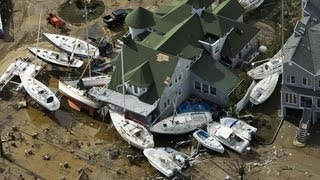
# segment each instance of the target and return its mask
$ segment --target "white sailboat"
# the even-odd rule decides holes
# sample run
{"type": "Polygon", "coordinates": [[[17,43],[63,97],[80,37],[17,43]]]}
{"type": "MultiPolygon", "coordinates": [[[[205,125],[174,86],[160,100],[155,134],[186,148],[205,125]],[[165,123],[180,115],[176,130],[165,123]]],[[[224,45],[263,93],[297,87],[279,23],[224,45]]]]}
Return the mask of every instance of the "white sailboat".
{"type": "Polygon", "coordinates": [[[250,141],[252,140],[252,134],[253,136],[256,132],[257,130],[258,129],[238,119],[230,117],[225,117],[220,119],[220,124],[226,125],[227,127],[231,128],[234,132],[240,136],[244,137],[245,138],[250,141]]]}
{"type": "Polygon", "coordinates": [[[51,111],[54,111],[59,109],[60,107],[60,103],[58,99],[52,91],[46,86],[39,81],[34,78],[27,76],[21,73],[20,76],[21,82],[23,86],[26,91],[30,96],[30,97],[42,106],[51,111]]]}
{"type": "Polygon", "coordinates": [[[181,173],[182,169],[188,166],[188,156],[173,149],[167,147],[167,148],[160,147],[158,148],[152,148],[144,149],[143,153],[147,158],[151,165],[167,177],[171,177],[175,175],[177,173],[181,173]]]}
{"type": "Polygon", "coordinates": [[[68,84],[66,84],[59,80],[58,84],[58,88],[61,93],[65,96],[72,99],[74,101],[80,102],[81,103],[94,109],[96,109],[100,108],[100,104],[94,101],[87,96],[87,90],[82,90],[78,88],[68,84]]]}
{"type": "Polygon", "coordinates": [[[220,142],[216,140],[213,136],[211,136],[205,131],[200,129],[194,132],[193,135],[199,143],[200,143],[205,147],[211,150],[218,152],[222,154],[224,153],[224,149],[220,142]]]}
{"type": "Polygon", "coordinates": [[[124,110],[122,115],[112,110],[109,110],[110,116],[113,123],[116,129],[123,139],[124,139],[130,144],[140,149],[153,148],[154,146],[153,135],[142,125],[132,120],[128,119],[124,116],[125,111],[126,113],[125,106],[125,93],[124,78],[123,57],[123,50],[121,50],[121,64],[122,72],[123,96],[124,100],[123,107],[124,110]]]}
{"type": "Polygon", "coordinates": [[[216,122],[212,122],[214,123],[208,124],[207,129],[208,133],[215,138],[220,142],[226,146],[230,148],[239,153],[243,153],[249,145],[249,141],[246,139],[234,133],[232,129],[224,125],[220,124],[216,122]]]}
{"type": "Polygon", "coordinates": [[[182,134],[190,132],[195,130],[204,126],[208,123],[212,121],[212,116],[210,112],[187,112],[185,113],[175,114],[155,124],[150,127],[150,131],[153,132],[163,134],[182,134]]]}
{"type": "Polygon", "coordinates": [[[257,105],[264,103],[271,95],[275,89],[276,86],[279,78],[279,74],[277,73],[275,73],[266,78],[259,81],[252,90],[250,95],[250,99],[249,99],[252,104],[257,105]]]}
{"type": "Polygon", "coordinates": [[[270,60],[248,71],[247,74],[253,78],[254,79],[262,79],[267,77],[275,73],[281,74],[282,73],[283,57],[284,56],[279,56],[278,58],[277,56],[270,59],[270,60]]]}
{"type": "Polygon", "coordinates": [[[46,33],[43,33],[46,38],[55,45],[59,48],[71,54],[72,53],[74,53],[74,55],[82,57],[87,57],[98,58],[100,54],[98,48],[82,40],[72,37],[62,35],[46,33]]]}
{"type": "Polygon", "coordinates": [[[265,0],[238,0],[238,1],[242,6],[245,10],[245,12],[248,12],[253,10],[259,7],[264,1],[265,0]]]}
{"type": "Polygon", "coordinates": [[[78,68],[82,66],[84,62],[79,59],[74,57],[72,57],[63,53],[58,52],[49,50],[47,49],[32,47],[33,48],[28,48],[30,52],[37,55],[37,57],[38,57],[48,62],[58,65],[62,66],[78,68]]]}
{"type": "Polygon", "coordinates": [[[81,77],[61,77],[60,79],[64,81],[66,84],[76,86],[79,81],[79,79],[81,79],[83,83],[83,86],[87,87],[98,86],[105,86],[109,84],[111,80],[111,76],[109,75],[99,75],[97,76],[92,76],[80,78],[81,77]]]}

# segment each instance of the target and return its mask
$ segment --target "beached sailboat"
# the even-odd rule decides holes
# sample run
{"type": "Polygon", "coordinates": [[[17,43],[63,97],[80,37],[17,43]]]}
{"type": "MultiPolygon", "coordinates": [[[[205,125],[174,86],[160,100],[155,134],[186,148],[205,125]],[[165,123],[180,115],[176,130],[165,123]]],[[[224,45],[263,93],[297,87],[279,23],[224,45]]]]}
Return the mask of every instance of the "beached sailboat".
{"type": "Polygon", "coordinates": [[[84,41],[77,38],[61,35],[56,34],[44,33],[43,33],[46,38],[52,43],[59,48],[68,53],[74,53],[74,55],[82,57],[87,57],[98,58],[100,54],[98,48],[84,41]]]}
{"type": "Polygon", "coordinates": [[[250,95],[250,102],[255,105],[258,105],[264,103],[271,95],[275,89],[276,86],[279,78],[279,74],[277,73],[275,73],[266,78],[259,81],[253,88],[250,95]]]}
{"type": "Polygon", "coordinates": [[[33,48],[28,48],[30,52],[37,55],[37,57],[38,57],[50,63],[54,63],[53,64],[62,66],[78,68],[82,66],[83,63],[84,62],[79,59],[74,57],[72,57],[63,53],[58,52],[45,49],[41,48],[31,47],[33,48]]]}
{"type": "Polygon", "coordinates": [[[220,124],[221,124],[225,125],[230,128],[234,131],[234,133],[238,134],[238,135],[243,137],[250,141],[252,140],[252,134],[253,136],[256,132],[257,130],[258,129],[246,123],[245,122],[235,118],[229,117],[225,117],[220,119],[220,124]]]}
{"type": "Polygon", "coordinates": [[[82,77],[61,77],[60,80],[61,80],[69,85],[71,85],[76,86],[79,82],[80,78],[84,87],[101,86],[105,86],[109,84],[111,80],[111,76],[109,75],[99,75],[97,76],[93,76],[85,77],[81,78],[82,77]]]}
{"type": "Polygon", "coordinates": [[[154,147],[153,135],[142,125],[137,122],[131,120],[126,118],[122,115],[119,113],[109,109],[109,113],[114,126],[122,138],[128,142],[131,145],[140,149],[143,149],[150,148],[154,147]]]}
{"type": "Polygon", "coordinates": [[[220,142],[216,140],[213,136],[211,136],[205,131],[200,129],[194,132],[193,135],[199,143],[200,143],[205,147],[211,150],[218,152],[222,154],[224,153],[224,149],[220,142]]]}
{"type": "Polygon", "coordinates": [[[152,148],[144,149],[143,153],[147,158],[151,165],[167,177],[171,177],[178,173],[182,173],[181,172],[184,168],[188,167],[189,163],[188,161],[189,157],[188,155],[184,154],[173,149],[168,147],[164,148],[162,147],[158,147],[160,148],[152,148]]]}
{"type": "Polygon", "coordinates": [[[278,73],[276,74],[280,74],[282,73],[283,57],[284,56],[275,56],[268,61],[248,71],[247,74],[253,78],[254,79],[262,79],[267,77],[273,74],[278,73]]]}
{"type": "Polygon", "coordinates": [[[72,99],[75,102],[79,102],[94,109],[96,109],[100,108],[100,104],[99,103],[94,101],[90,98],[87,95],[87,90],[83,90],[68,84],[66,84],[59,80],[58,84],[58,88],[61,93],[65,96],[72,99]]]}
{"type": "Polygon", "coordinates": [[[39,81],[34,78],[27,76],[21,73],[20,76],[21,82],[23,86],[26,91],[30,96],[30,97],[42,106],[51,111],[54,111],[59,109],[60,107],[60,103],[58,99],[52,91],[46,86],[39,81]]]}
{"type": "Polygon", "coordinates": [[[238,0],[238,1],[242,6],[245,10],[245,12],[248,12],[253,10],[259,7],[264,1],[265,0],[238,0]]]}
{"type": "Polygon", "coordinates": [[[185,113],[175,114],[174,115],[160,121],[150,127],[150,131],[153,132],[163,134],[182,134],[190,132],[195,130],[204,126],[208,123],[212,121],[212,117],[210,112],[189,112],[185,113]]]}
{"type": "Polygon", "coordinates": [[[234,133],[232,129],[224,125],[220,124],[216,122],[212,122],[214,123],[208,124],[207,129],[208,133],[215,138],[221,143],[239,153],[243,153],[249,145],[249,141],[246,139],[234,133]]]}

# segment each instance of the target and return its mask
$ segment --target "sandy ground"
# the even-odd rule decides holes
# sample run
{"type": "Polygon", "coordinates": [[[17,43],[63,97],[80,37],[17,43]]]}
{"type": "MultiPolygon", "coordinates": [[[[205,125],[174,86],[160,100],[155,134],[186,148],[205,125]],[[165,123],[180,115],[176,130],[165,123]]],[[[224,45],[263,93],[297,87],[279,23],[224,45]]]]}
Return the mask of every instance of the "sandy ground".
{"type": "MultiPolygon", "coordinates": [[[[128,147],[126,143],[119,136],[108,120],[104,122],[94,120],[83,113],[72,111],[64,104],[62,109],[54,114],[46,112],[39,108],[30,101],[29,108],[16,110],[15,106],[17,102],[23,99],[24,93],[13,92],[11,99],[7,100],[1,100],[0,106],[1,134],[8,159],[0,158],[0,178],[17,179],[20,175],[28,179],[60,179],[64,177],[68,179],[76,179],[79,175],[79,168],[85,169],[91,179],[142,179],[146,177],[156,178],[157,173],[148,163],[146,159],[141,157],[141,153],[128,147]],[[13,132],[13,127],[19,128],[14,133],[15,140],[10,140],[9,132],[13,132]],[[129,155],[135,157],[134,164],[130,163],[127,157],[129,155]],[[51,156],[51,160],[43,160],[43,156],[47,154],[51,156]],[[38,133],[37,137],[32,137],[32,133],[38,133]],[[24,151],[30,151],[30,155],[24,151]],[[64,167],[66,161],[68,166],[64,167]]],[[[297,127],[285,121],[273,145],[253,145],[253,152],[245,157],[249,168],[244,179],[320,179],[320,169],[318,165],[320,161],[319,144],[316,139],[312,145],[304,148],[298,148],[291,145],[296,133],[297,127]]],[[[38,24],[40,9],[44,9],[41,25],[41,32],[59,33],[59,31],[48,25],[45,18],[47,12],[56,11],[57,6],[62,0],[51,1],[15,0],[13,22],[10,34],[14,39],[13,43],[0,40],[0,72],[3,73],[8,65],[18,57],[32,56],[27,51],[28,46],[34,46],[36,42],[38,24]]],[[[195,179],[222,179],[227,175],[238,177],[234,170],[228,164],[241,156],[229,151],[222,156],[215,153],[202,153],[192,167],[186,171],[186,175],[190,175],[195,179]]],[[[115,1],[105,0],[106,8],[106,14],[119,7],[137,7],[140,3],[136,1],[119,0],[115,1]]],[[[84,32],[84,25],[76,26],[68,24],[71,35],[84,32]]],[[[154,1],[140,1],[141,5],[150,9],[154,8],[154,1]]],[[[268,27],[264,32],[264,36],[271,36],[275,32],[268,27]]],[[[90,22],[89,25],[96,24],[103,28],[100,18],[90,22]]],[[[40,39],[40,47],[53,47],[42,39],[40,39]]],[[[56,85],[56,80],[49,81],[53,89],[56,85]]],[[[108,32],[109,37],[117,32],[108,32]]],[[[190,152],[191,147],[189,146],[184,149],[190,152]]],[[[40,60],[35,61],[41,64],[40,60]]]]}

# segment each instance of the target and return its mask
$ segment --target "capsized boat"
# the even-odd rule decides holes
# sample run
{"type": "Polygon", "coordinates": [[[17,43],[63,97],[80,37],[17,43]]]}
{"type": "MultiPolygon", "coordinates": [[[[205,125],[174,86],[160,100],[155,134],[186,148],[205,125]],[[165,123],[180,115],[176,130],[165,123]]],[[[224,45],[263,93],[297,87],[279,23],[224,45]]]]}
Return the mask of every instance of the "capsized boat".
{"type": "Polygon", "coordinates": [[[251,141],[253,135],[256,133],[257,130],[258,129],[246,123],[245,122],[235,118],[229,117],[225,117],[220,119],[220,124],[226,125],[226,126],[230,128],[237,134],[247,139],[247,140],[251,141]]]}
{"type": "Polygon", "coordinates": [[[94,109],[96,109],[100,108],[100,104],[94,101],[90,98],[88,96],[88,91],[84,89],[80,89],[76,87],[69,84],[66,84],[59,80],[58,87],[59,91],[64,95],[74,100],[74,101],[81,102],[81,103],[94,109]]]}
{"type": "Polygon", "coordinates": [[[232,129],[224,125],[220,124],[216,122],[212,122],[214,123],[208,124],[207,129],[208,133],[215,138],[221,143],[239,153],[243,153],[249,145],[249,141],[246,139],[234,133],[232,129]]]}
{"type": "Polygon", "coordinates": [[[71,54],[74,53],[74,55],[82,57],[87,57],[98,58],[100,54],[98,48],[94,46],[89,43],[74,37],[67,36],[55,34],[43,33],[46,38],[52,43],[59,48],[66,52],[71,54]]]}
{"type": "Polygon", "coordinates": [[[279,78],[279,74],[277,73],[271,75],[270,76],[259,81],[253,88],[250,95],[250,99],[249,99],[252,104],[257,105],[264,103],[271,95],[275,89],[276,86],[279,78]]]}
{"type": "Polygon", "coordinates": [[[150,131],[153,132],[163,134],[182,134],[190,132],[195,130],[204,126],[208,123],[212,121],[212,116],[210,112],[189,112],[185,113],[182,113],[171,116],[158,122],[150,127],[150,131]]]}
{"type": "Polygon", "coordinates": [[[263,79],[271,75],[276,73],[280,74],[282,73],[283,57],[284,56],[280,56],[278,57],[274,57],[270,60],[248,71],[247,74],[253,78],[254,79],[263,79]]]}
{"type": "Polygon", "coordinates": [[[238,1],[242,6],[245,10],[245,12],[248,12],[253,10],[259,7],[264,1],[265,0],[238,0],[238,1]]]}
{"type": "Polygon", "coordinates": [[[35,54],[40,58],[48,62],[58,65],[62,66],[78,68],[82,66],[83,63],[84,62],[79,59],[74,57],[71,59],[70,55],[67,55],[63,53],[58,52],[45,49],[41,48],[31,47],[33,48],[28,48],[31,53],[35,54]]]}
{"type": "Polygon", "coordinates": [[[218,152],[222,154],[224,153],[224,149],[220,142],[217,140],[212,136],[211,136],[205,131],[201,129],[194,132],[193,135],[199,143],[200,143],[205,147],[211,150],[218,152]]]}
{"type": "Polygon", "coordinates": [[[109,110],[110,116],[114,126],[122,138],[126,140],[129,144],[134,146],[140,149],[153,148],[154,144],[153,135],[141,124],[132,120],[130,120],[126,118],[122,115],[115,111],[111,110],[109,110]]]}
{"type": "Polygon", "coordinates": [[[30,96],[30,97],[42,106],[51,111],[54,111],[59,109],[60,107],[60,103],[58,99],[52,91],[46,86],[39,81],[32,77],[26,75],[22,73],[20,75],[21,83],[26,91],[30,96]]]}
{"type": "Polygon", "coordinates": [[[173,149],[168,147],[161,147],[157,148],[150,148],[144,149],[143,153],[147,158],[151,165],[167,177],[171,177],[175,175],[177,173],[181,173],[181,171],[189,166],[189,161],[188,163],[189,156],[173,149]]]}

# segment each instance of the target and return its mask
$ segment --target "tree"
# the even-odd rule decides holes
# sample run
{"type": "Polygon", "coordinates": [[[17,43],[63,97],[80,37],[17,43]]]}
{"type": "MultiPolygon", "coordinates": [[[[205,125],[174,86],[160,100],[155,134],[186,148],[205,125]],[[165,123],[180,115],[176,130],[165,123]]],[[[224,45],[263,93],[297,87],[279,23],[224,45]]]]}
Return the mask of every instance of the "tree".
{"type": "Polygon", "coordinates": [[[242,158],[238,158],[232,161],[228,161],[228,164],[227,165],[230,169],[232,171],[238,175],[241,180],[245,179],[244,178],[244,176],[247,170],[247,167],[245,162],[242,158]]]}

